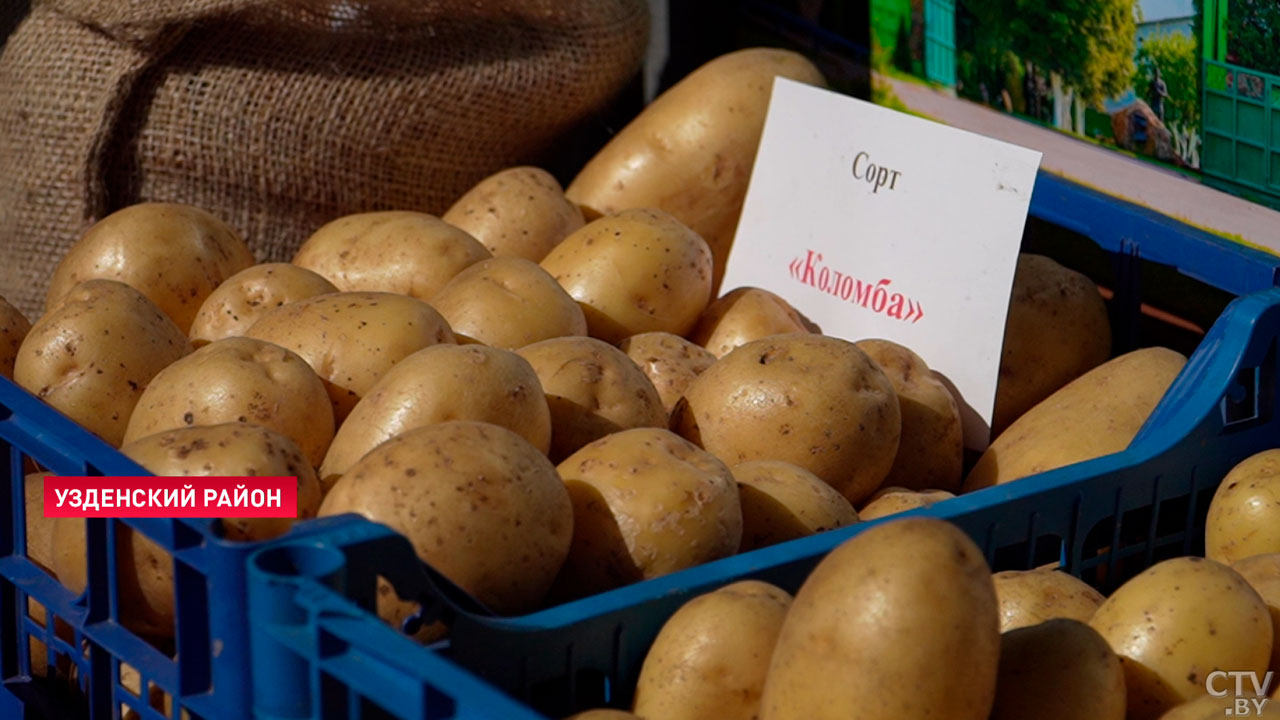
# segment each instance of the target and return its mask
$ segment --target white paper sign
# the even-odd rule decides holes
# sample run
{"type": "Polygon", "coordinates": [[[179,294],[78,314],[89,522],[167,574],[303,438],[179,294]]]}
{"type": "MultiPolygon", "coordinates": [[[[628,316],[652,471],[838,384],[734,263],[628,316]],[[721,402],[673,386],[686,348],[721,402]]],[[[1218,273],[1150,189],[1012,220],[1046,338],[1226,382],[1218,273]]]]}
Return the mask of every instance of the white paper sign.
{"type": "Polygon", "coordinates": [[[1040,153],[952,128],[823,89],[779,78],[775,83],[767,119],[721,292],[746,285],[778,292],[831,336],[852,340],[882,338],[910,347],[958,391],[964,402],[966,446],[981,450],[988,444],[1008,302],[1040,153]]]}

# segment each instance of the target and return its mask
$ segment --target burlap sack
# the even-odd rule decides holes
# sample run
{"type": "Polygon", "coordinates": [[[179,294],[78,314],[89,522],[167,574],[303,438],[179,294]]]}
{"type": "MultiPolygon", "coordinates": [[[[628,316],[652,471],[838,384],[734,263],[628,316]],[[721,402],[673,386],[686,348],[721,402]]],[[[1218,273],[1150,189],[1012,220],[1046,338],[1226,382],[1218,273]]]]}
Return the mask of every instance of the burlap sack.
{"type": "Polygon", "coordinates": [[[189,203],[217,214],[243,233],[261,260],[287,260],[311,231],[342,214],[381,209],[415,209],[438,214],[481,177],[506,166],[532,161],[609,103],[639,68],[647,38],[646,0],[36,0],[31,13],[10,38],[0,59],[0,293],[33,318],[42,312],[47,278],[64,251],[90,223],[121,207],[146,200],[189,203]]]}

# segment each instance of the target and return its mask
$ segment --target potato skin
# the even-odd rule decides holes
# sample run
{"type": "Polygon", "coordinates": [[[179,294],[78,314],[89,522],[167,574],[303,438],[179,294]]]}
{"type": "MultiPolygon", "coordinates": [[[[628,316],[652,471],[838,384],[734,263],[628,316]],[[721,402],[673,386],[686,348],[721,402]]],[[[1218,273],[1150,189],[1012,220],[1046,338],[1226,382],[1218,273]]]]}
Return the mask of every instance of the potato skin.
{"type": "Polygon", "coordinates": [[[324,384],[307,363],[294,352],[265,341],[242,337],[233,337],[213,342],[171,364],[155,376],[142,394],[132,414],[123,439],[124,444],[164,431],[193,426],[217,425],[229,422],[247,422],[279,432],[297,444],[310,467],[320,463],[334,435],[333,411],[324,384]]]}
{"type": "Polygon", "coordinates": [[[859,522],[859,516],[847,499],[812,473],[787,462],[762,460],[740,463],[730,468],[738,486],[743,515],[743,535],[739,550],[743,552],[859,522]]]}
{"type": "Polygon", "coordinates": [[[751,287],[744,287],[735,289],[715,300],[703,311],[689,337],[691,341],[704,347],[717,359],[743,344],[774,335],[810,332],[816,330],[792,306],[779,296],[767,290],[751,287]]]}
{"type": "Polygon", "coordinates": [[[730,472],[719,460],[669,431],[658,428],[639,428],[611,434],[583,447],[557,466],[574,506],[573,543],[552,596],[558,600],[581,597],[726,557],[735,553],[741,540],[742,517],[736,485],[730,472]]]}
{"type": "Polygon", "coordinates": [[[193,344],[198,347],[216,340],[243,335],[259,317],[270,309],[311,297],[339,291],[330,282],[312,271],[287,263],[269,263],[252,266],[229,277],[204,300],[196,314],[188,334],[193,344]]]}
{"type": "Polygon", "coordinates": [[[749,580],[734,583],[686,602],[663,626],[644,660],[635,692],[634,712],[641,717],[669,720],[753,720],[758,717],[760,698],[776,639],[793,597],[769,583],[749,580]]]}
{"type": "Polygon", "coordinates": [[[1074,576],[1055,569],[1044,568],[1024,571],[1003,571],[993,575],[999,606],[1002,632],[1035,625],[1055,619],[1071,619],[1087,623],[1105,599],[1101,593],[1074,576]]]}
{"type": "Polygon", "coordinates": [[[1006,632],[1002,635],[996,697],[991,720],[1022,720],[1033,717],[1039,720],[1125,720],[1126,707],[1125,676],[1119,659],[1100,635],[1085,623],[1070,619],[1053,619],[1043,623],[1006,632]]]}
{"type": "MultiPolygon", "coordinates": [[[[1248,557],[1233,563],[1231,567],[1245,579],[1267,605],[1272,618],[1273,634],[1272,654],[1269,669],[1276,671],[1276,678],[1280,678],[1280,553],[1269,553],[1248,557]]],[[[1280,694],[1280,679],[1275,679],[1272,688],[1273,695],[1280,694]]]]}
{"type": "Polygon", "coordinates": [[[537,375],[526,360],[513,352],[476,345],[462,346],[443,344],[428,347],[411,354],[389,370],[357,405],[339,430],[319,472],[326,488],[371,450],[392,437],[421,426],[452,420],[469,420],[491,423],[516,432],[543,454],[549,451],[552,428],[549,408],[537,375]]]}
{"type": "Polygon", "coordinates": [[[669,415],[691,381],[716,362],[716,358],[704,349],[680,336],[665,332],[650,332],[631,336],[621,341],[618,346],[631,360],[637,364],[654,385],[660,396],[665,410],[669,415]]]}
{"type": "Polygon", "coordinates": [[[672,214],[707,240],[714,255],[714,287],[718,287],[736,228],[762,132],[774,77],[779,76],[818,86],[826,86],[821,72],[803,56],[787,50],[752,48],[726,54],[703,65],[653,101],[586,164],[565,191],[569,200],[606,216],[628,208],[653,207],[672,214]]]}
{"type": "Polygon", "coordinates": [[[565,336],[585,336],[589,330],[582,309],[548,273],[535,263],[521,258],[501,257],[481,261],[457,274],[432,300],[432,305],[448,322],[458,338],[506,349],[515,349],[543,340],[565,336]]]}
{"type": "Polygon", "coordinates": [[[115,280],[89,280],[69,290],[60,305],[44,315],[25,337],[15,362],[14,379],[20,385],[112,445],[120,446],[135,405],[154,376],[168,365],[193,351],[185,335],[157,306],[136,289],[115,280]]]}
{"type": "Polygon", "coordinates": [[[119,210],[93,225],[66,253],[51,277],[46,302],[46,312],[51,311],[76,284],[93,279],[107,279],[122,282],[141,292],[172,320],[184,334],[188,331],[197,311],[207,296],[229,277],[253,264],[253,255],[238,234],[219,219],[199,208],[169,203],[142,203],[119,210]]]}
{"type": "Polygon", "coordinates": [[[293,264],[313,271],[327,279],[343,292],[365,291],[395,293],[429,301],[447,282],[464,269],[491,256],[481,243],[465,232],[432,215],[406,211],[384,211],[348,215],[324,225],[305,241],[293,258],[293,264]]]}
{"type": "Polygon", "coordinates": [[[815,474],[856,504],[879,487],[892,466],[899,442],[901,422],[897,396],[888,378],[870,358],[849,341],[813,334],[778,335],[742,345],[718,361],[690,384],[672,416],[672,428],[729,464],[758,459],[784,460],[815,474]]]}
{"type": "Polygon", "coordinates": [[[642,332],[663,331],[681,335],[688,333],[711,298],[712,254],[705,240],[667,213],[651,209],[631,209],[593,221],[566,238],[539,263],[582,307],[591,336],[613,343],[642,332]]]}
{"type": "Polygon", "coordinates": [[[17,355],[23,341],[31,328],[31,324],[23,314],[2,297],[0,297],[0,375],[12,380],[14,376],[14,367],[17,355]]]}
{"type": "Polygon", "coordinates": [[[992,436],[1000,434],[1023,414],[1065,385],[1108,360],[1111,352],[1111,329],[1106,307],[1095,283],[1086,276],[1063,266],[1047,256],[1023,253],[1019,255],[1006,324],[992,426],[992,436]]]}
{"type": "Polygon", "coordinates": [[[456,201],[442,216],[442,220],[472,235],[495,257],[517,257],[537,263],[566,237],[583,226],[585,222],[582,211],[566,198],[558,181],[549,173],[538,167],[520,166],[500,171],[484,179],[456,201]]]}
{"type": "Polygon", "coordinates": [[[550,457],[553,462],[559,462],[589,443],[612,433],[636,427],[666,427],[667,417],[657,390],[636,364],[618,349],[597,339],[584,337],[562,337],[539,342],[519,349],[517,353],[528,361],[540,379],[551,412],[552,434],[550,457]]]}
{"type": "Polygon", "coordinates": [[[959,490],[963,480],[963,430],[961,416],[955,396],[933,373],[922,358],[904,346],[883,339],[867,339],[854,343],[880,366],[897,393],[902,421],[901,441],[892,467],[884,482],[888,485],[915,490],[933,489],[954,493],[959,490]]]}
{"type": "Polygon", "coordinates": [[[1267,606],[1242,577],[1225,565],[1196,556],[1162,561],[1120,586],[1097,610],[1089,624],[1102,635],[1121,658],[1126,674],[1128,716],[1129,720],[1153,720],[1179,704],[1206,694],[1207,675],[1215,669],[1264,673],[1270,659],[1273,628],[1267,606]]]}
{"type": "Polygon", "coordinates": [[[887,486],[876,492],[858,512],[861,519],[867,521],[932,505],[956,497],[953,493],[942,490],[911,490],[899,487],[887,486]]]}
{"type": "MultiPolygon", "coordinates": [[[[1161,716],[1159,720],[1219,720],[1229,716],[1226,712],[1235,710],[1237,696],[1231,695],[1222,697],[1204,696],[1177,706],[1161,716]]],[[[1269,700],[1264,704],[1261,714],[1257,713],[1254,705],[1250,705],[1251,717],[1274,718],[1280,717],[1280,704],[1269,700]]],[[[1220,689],[1229,689],[1234,692],[1234,684],[1228,683],[1225,687],[1220,685],[1220,689]]]]}
{"type": "Polygon", "coordinates": [[[996,688],[1000,640],[992,575],[977,545],[957,527],[936,518],[917,517],[891,521],[869,528],[840,545],[820,562],[797,593],[779,635],[764,690],[760,720],[845,720],[856,707],[860,720],[894,720],[931,717],[952,720],[988,720],[996,688]],[[964,672],[945,672],[944,668],[964,668],[964,672]]]}
{"type": "Polygon", "coordinates": [[[455,342],[455,338],[446,321],[429,304],[404,295],[379,292],[342,292],[313,297],[270,310],[249,329],[245,336],[268,341],[293,351],[306,360],[324,383],[332,403],[335,422],[340,425],[355,405],[392,366],[408,355],[430,345],[455,342]]]}
{"type": "MultiPolygon", "coordinates": [[[[322,502],[320,517],[354,512],[404,533],[422,559],[498,613],[516,614],[534,609],[542,600],[569,549],[573,528],[573,512],[567,493],[552,464],[522,437],[502,427],[474,421],[452,421],[421,427],[400,435],[375,448],[345,473],[322,502]]],[[[394,602],[380,602],[381,614],[392,622],[402,619],[407,609],[394,602]]]]}
{"type": "Polygon", "coordinates": [[[1133,351],[1110,360],[1076,379],[1024,414],[995,439],[966,478],[962,491],[968,492],[1125,450],[1186,363],[1186,357],[1168,348],[1151,347],[1133,351]]]}
{"type": "Polygon", "coordinates": [[[1225,477],[1213,496],[1206,521],[1206,557],[1223,563],[1230,564],[1257,554],[1280,552],[1280,450],[1273,449],[1258,453],[1237,464],[1225,477]]]}

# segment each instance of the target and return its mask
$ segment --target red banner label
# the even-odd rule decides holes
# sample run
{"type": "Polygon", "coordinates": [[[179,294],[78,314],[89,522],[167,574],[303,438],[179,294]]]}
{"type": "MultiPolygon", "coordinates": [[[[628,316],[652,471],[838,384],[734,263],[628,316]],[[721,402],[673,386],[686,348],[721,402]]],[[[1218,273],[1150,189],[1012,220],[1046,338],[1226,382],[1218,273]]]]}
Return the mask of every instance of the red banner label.
{"type": "Polygon", "coordinates": [[[43,489],[44,516],[48,518],[70,517],[81,518],[142,518],[149,517],[172,518],[292,518],[297,516],[297,479],[293,477],[216,477],[200,476],[88,477],[46,476],[43,489]]]}

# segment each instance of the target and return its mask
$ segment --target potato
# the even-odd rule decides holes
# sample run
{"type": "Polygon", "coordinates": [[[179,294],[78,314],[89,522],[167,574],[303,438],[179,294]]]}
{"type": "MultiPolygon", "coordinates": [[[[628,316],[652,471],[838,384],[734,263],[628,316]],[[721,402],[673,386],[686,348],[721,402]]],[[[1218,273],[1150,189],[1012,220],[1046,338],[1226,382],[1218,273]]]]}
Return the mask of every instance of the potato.
{"type": "Polygon", "coordinates": [[[1206,694],[1207,674],[1217,669],[1264,673],[1270,660],[1273,631],[1267,606],[1242,577],[1225,565],[1196,556],[1162,561],[1122,585],[1098,608],[1090,622],[1121,658],[1126,673],[1128,720],[1153,720],[1179,704],[1206,694]]]}
{"type": "Polygon", "coordinates": [[[348,215],[324,225],[305,241],[293,258],[293,264],[317,272],[343,292],[364,291],[396,293],[428,301],[453,277],[468,267],[491,256],[481,243],[465,232],[434,216],[419,212],[384,211],[348,215]]]}
{"type": "Polygon", "coordinates": [[[1035,625],[1054,619],[1072,619],[1087,623],[1105,599],[1102,594],[1076,577],[1053,568],[1039,568],[1025,571],[1012,570],[996,573],[993,578],[999,604],[1001,628],[1002,632],[1035,625]]]}
{"type": "Polygon", "coordinates": [[[685,339],[673,334],[664,332],[649,332],[632,336],[623,340],[618,347],[637,364],[657,389],[665,410],[669,414],[691,381],[712,365],[717,359],[704,349],[685,339]]]}
{"type": "Polygon", "coordinates": [[[20,346],[31,328],[31,324],[19,310],[0,297],[0,376],[13,380],[15,362],[20,346]]]}
{"type": "Polygon", "coordinates": [[[736,485],[727,467],[717,459],[667,430],[656,428],[640,428],[614,433],[585,446],[557,467],[572,500],[574,512],[573,542],[552,596],[557,599],[574,599],[683,569],[735,554],[741,540],[742,516],[736,485]]]}
{"type": "Polygon", "coordinates": [[[634,711],[639,717],[669,720],[753,720],[758,717],[760,698],[776,639],[793,597],[769,583],[746,579],[697,597],[683,605],[663,626],[645,658],[635,692],[634,711]]]}
{"type": "Polygon", "coordinates": [[[741,345],[773,335],[818,332],[817,328],[810,323],[786,301],[772,292],[758,288],[742,287],[733,290],[713,302],[703,311],[689,337],[691,341],[706,348],[716,358],[722,357],[741,345]]]}
{"type": "Polygon", "coordinates": [[[1125,720],[1126,706],[1125,677],[1120,660],[1100,635],[1088,625],[1073,619],[1053,619],[1040,624],[1016,629],[1002,634],[996,697],[991,720],[1125,720]]]}
{"type": "MultiPolygon", "coordinates": [[[[1272,654],[1269,668],[1276,672],[1276,677],[1280,678],[1280,553],[1271,553],[1253,556],[1234,562],[1231,567],[1244,578],[1266,603],[1271,614],[1274,637],[1272,647],[1272,654]]],[[[1275,679],[1273,683],[1272,691],[1280,692],[1280,679],[1275,679]]]]}
{"type": "Polygon", "coordinates": [[[275,308],[265,314],[247,331],[246,336],[268,341],[293,351],[307,361],[324,383],[332,404],[335,423],[340,425],[358,401],[393,365],[414,352],[430,345],[455,342],[454,335],[443,318],[429,304],[404,295],[379,292],[343,292],[317,296],[275,308]]]}
{"type": "Polygon", "coordinates": [[[587,335],[587,324],[582,309],[548,273],[535,263],[521,258],[504,257],[484,260],[460,272],[433,297],[432,304],[448,322],[458,338],[505,349],[514,349],[543,340],[558,337],[587,335]]]}
{"type": "Polygon", "coordinates": [[[941,490],[910,490],[902,487],[888,486],[876,492],[858,512],[861,519],[866,521],[929,506],[956,497],[953,493],[941,490]]]}
{"type": "Polygon", "coordinates": [[[132,414],[123,439],[124,444],[164,431],[193,426],[217,425],[230,422],[246,422],[276,431],[296,443],[310,467],[319,465],[334,435],[333,411],[324,384],[307,363],[294,352],[265,341],[242,337],[232,337],[213,342],[171,364],[155,376],[142,394],[132,414]]]}
{"type": "MultiPolygon", "coordinates": [[[[30,473],[24,477],[25,511],[25,534],[28,559],[47,572],[52,572],[53,535],[54,529],[54,520],[44,516],[43,492],[45,473],[30,473]]],[[[43,622],[43,611],[39,620],[43,622]]]]}
{"type": "Polygon", "coordinates": [[[744,552],[858,522],[859,516],[847,499],[813,474],[790,463],[781,461],[759,460],[737,464],[730,469],[737,482],[743,517],[743,535],[739,550],[744,552]]]}
{"type": "Polygon", "coordinates": [[[1215,492],[1208,511],[1205,535],[1207,558],[1229,564],[1257,554],[1280,553],[1280,448],[1258,453],[1237,464],[1226,476],[1215,492]]]}
{"type": "Polygon", "coordinates": [[[319,472],[325,489],[373,448],[395,436],[421,426],[453,420],[470,420],[491,423],[514,431],[544,454],[549,451],[552,427],[548,405],[537,375],[525,359],[509,351],[475,345],[463,346],[445,344],[427,347],[407,357],[386,373],[356,406],[337,434],[319,472]]]}
{"type": "Polygon", "coordinates": [[[1076,379],[1028,411],[992,442],[967,477],[962,490],[968,492],[1122,451],[1128,446],[1186,363],[1186,357],[1168,348],[1152,347],[1130,352],[1109,361],[1076,379]]]}
{"type": "Polygon", "coordinates": [[[663,331],[681,335],[688,333],[711,298],[711,251],[703,239],[671,216],[652,209],[633,209],[593,221],[566,238],[541,261],[541,266],[582,306],[591,336],[613,343],[642,332],[663,331]]]}
{"type": "Polygon", "coordinates": [[[726,54],[702,66],[658,97],[591,159],[566,189],[568,199],[601,214],[612,214],[628,208],[654,207],[674,215],[711,243],[715,261],[714,287],[718,287],[734,235],[763,128],[774,78],[779,76],[814,85],[825,86],[821,72],[803,56],[787,50],[754,48],[726,54]]]}
{"type": "Polygon", "coordinates": [[[953,493],[958,492],[963,481],[963,428],[958,404],[950,389],[932,372],[922,358],[904,346],[883,339],[867,339],[854,343],[881,368],[893,386],[898,398],[902,422],[901,439],[893,465],[884,484],[915,490],[933,489],[953,493]]]}
{"type": "Polygon", "coordinates": [[[134,288],[117,281],[100,279],[87,281],[70,290],[58,307],[44,315],[32,328],[21,345],[15,363],[14,378],[17,383],[110,444],[120,446],[135,405],[154,376],[171,363],[193,351],[183,332],[151,301],[134,288]]]}
{"type": "Polygon", "coordinates": [[[1220,682],[1217,686],[1219,692],[1233,691],[1221,697],[1206,695],[1180,705],[1160,716],[1160,720],[1220,720],[1225,717],[1280,718],[1280,703],[1263,700],[1260,711],[1257,706],[1262,698],[1247,696],[1235,696],[1234,691],[1234,683],[1227,679],[1220,682]],[[1244,709],[1243,713],[1236,712],[1244,709]]]}
{"type": "Polygon", "coordinates": [[[91,279],[115,280],[133,287],[153,302],[185,335],[203,301],[230,276],[253,265],[254,258],[245,242],[226,224],[203,210],[183,205],[163,203],[144,203],[131,206],[113,213],[90,227],[62,258],[51,277],[46,299],[46,312],[51,311],[75,285],[91,279]]]}
{"type": "Polygon", "coordinates": [[[819,335],[797,334],[770,337],[743,345],[716,362],[690,384],[672,416],[672,428],[729,464],[761,459],[784,460],[811,472],[856,504],[877,489],[891,468],[898,447],[901,423],[897,396],[889,380],[875,363],[851,342],[819,335]]]}
{"type": "Polygon", "coordinates": [[[298,446],[286,436],[263,426],[237,422],[197,426],[164,431],[138,439],[122,447],[121,452],[152,473],[162,476],[262,476],[297,477],[297,515],[293,518],[224,518],[222,522],[225,536],[233,540],[256,541],[271,539],[286,533],[297,520],[314,517],[320,505],[321,491],[314,471],[298,446]]]}
{"type": "Polygon", "coordinates": [[[958,528],[940,519],[920,517],[891,521],[872,527],[841,544],[820,562],[799,590],[780,631],[763,692],[761,720],[830,720],[849,718],[855,709],[860,720],[900,720],[904,718],[934,718],[950,720],[986,720],[991,712],[996,684],[1000,638],[992,576],[979,548],[958,528]]]}
{"type": "Polygon", "coordinates": [[[252,266],[231,276],[215,289],[202,303],[195,316],[188,334],[194,345],[198,347],[216,340],[243,335],[254,322],[270,309],[318,295],[338,292],[332,283],[312,271],[287,263],[268,263],[252,266]]]}
{"type": "Polygon", "coordinates": [[[1022,415],[1068,383],[1108,360],[1111,352],[1111,331],[1107,310],[1096,284],[1086,276],[1063,266],[1049,257],[1023,253],[1018,259],[1007,317],[992,426],[992,436],[1000,434],[1022,415]]]}
{"type": "MultiPolygon", "coordinates": [[[[502,427],[474,421],[452,421],[413,429],[380,445],[352,467],[329,492],[320,508],[320,516],[357,513],[406,535],[421,558],[487,606],[500,614],[517,614],[537,608],[565,558],[573,532],[573,512],[566,489],[549,460],[519,435],[502,427]]],[[[379,602],[379,614],[397,626],[413,609],[411,604],[391,599],[387,585],[379,602]]]]}
{"type": "Polygon", "coordinates": [[[552,423],[551,460],[558,462],[594,440],[625,429],[640,427],[666,427],[667,417],[657,391],[636,364],[616,348],[596,339],[583,337],[563,337],[543,341],[518,349],[518,354],[527,360],[538,375],[549,405],[552,423]]]}
{"type": "Polygon", "coordinates": [[[559,183],[551,174],[539,168],[523,166],[505,169],[484,179],[455,202],[442,217],[444,221],[467,232],[481,242],[494,257],[513,257],[538,262],[567,236],[584,225],[584,217],[578,206],[567,200],[559,183]]]}

